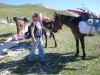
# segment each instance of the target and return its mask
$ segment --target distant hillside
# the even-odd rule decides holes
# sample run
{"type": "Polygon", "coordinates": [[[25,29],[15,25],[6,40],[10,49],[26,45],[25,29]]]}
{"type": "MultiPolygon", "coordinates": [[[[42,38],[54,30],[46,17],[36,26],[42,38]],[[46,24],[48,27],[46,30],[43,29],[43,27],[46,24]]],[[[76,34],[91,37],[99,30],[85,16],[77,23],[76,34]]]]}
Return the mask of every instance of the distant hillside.
{"type": "Polygon", "coordinates": [[[0,3],[0,8],[8,8],[15,7],[17,6],[6,4],[0,3]]]}
{"type": "MultiPolygon", "coordinates": [[[[5,4],[0,3],[0,18],[6,18],[7,16],[11,18],[15,16],[20,17],[26,17],[31,18],[31,16],[32,16],[34,12],[41,12],[42,14],[52,18],[52,14],[54,14],[54,12],[63,13],[63,11],[57,10],[55,10],[51,8],[46,5],[40,4],[26,4],[17,6],[13,5],[5,4]]],[[[66,10],[65,14],[69,14],[66,10]]]]}
{"type": "Polygon", "coordinates": [[[31,4],[27,3],[29,4],[24,4],[24,6],[35,6],[42,7],[50,9],[55,9],[53,8],[48,6],[48,5],[40,3],[38,4],[31,4]]]}

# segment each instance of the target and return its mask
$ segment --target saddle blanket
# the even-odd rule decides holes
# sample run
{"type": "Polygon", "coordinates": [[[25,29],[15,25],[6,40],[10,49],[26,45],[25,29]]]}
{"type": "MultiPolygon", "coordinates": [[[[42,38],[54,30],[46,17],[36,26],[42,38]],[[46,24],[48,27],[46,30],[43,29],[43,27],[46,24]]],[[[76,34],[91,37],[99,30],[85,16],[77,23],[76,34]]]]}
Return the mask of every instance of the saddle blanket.
{"type": "Polygon", "coordinates": [[[93,25],[88,25],[87,22],[83,21],[82,20],[79,24],[79,31],[84,34],[90,34],[95,35],[99,33],[100,33],[100,27],[97,27],[93,25]]]}

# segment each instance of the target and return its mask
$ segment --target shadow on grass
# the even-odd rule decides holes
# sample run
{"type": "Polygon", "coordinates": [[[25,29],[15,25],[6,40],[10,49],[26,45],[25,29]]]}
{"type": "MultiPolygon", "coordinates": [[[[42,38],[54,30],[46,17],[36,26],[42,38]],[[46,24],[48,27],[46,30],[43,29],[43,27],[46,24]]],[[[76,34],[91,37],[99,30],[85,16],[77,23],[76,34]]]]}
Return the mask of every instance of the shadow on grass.
{"type": "MultiPolygon", "coordinates": [[[[34,63],[31,63],[27,60],[26,60],[28,57],[28,55],[23,58],[23,56],[21,60],[19,59],[17,60],[4,63],[0,63],[0,70],[7,70],[11,72],[11,74],[25,75],[26,74],[58,74],[63,70],[69,70],[73,71],[77,70],[81,70],[84,68],[76,68],[66,67],[68,63],[75,62],[77,62],[81,59],[78,59],[72,55],[74,55],[74,52],[68,52],[66,53],[46,53],[45,56],[46,61],[44,65],[40,63],[38,58],[37,55],[35,55],[36,59],[35,57],[34,63]]],[[[19,46],[24,48],[26,49],[28,45],[29,47],[30,43],[31,42],[21,42],[21,44],[20,42],[18,46],[15,47],[19,47],[19,46]]],[[[98,56],[87,56],[86,62],[87,61],[95,59],[98,59],[96,58],[100,57],[100,55],[96,55],[98,56]]],[[[19,55],[18,57],[20,57],[19,55]]],[[[84,59],[83,61],[85,61],[84,59]]],[[[13,51],[13,48],[12,49],[13,51]]]]}
{"type": "MultiPolygon", "coordinates": [[[[66,65],[66,64],[70,62],[79,61],[73,56],[64,56],[63,54],[57,53],[47,53],[45,54],[45,58],[46,60],[45,65],[41,64],[37,58],[36,60],[35,58],[34,63],[27,62],[29,61],[24,59],[21,60],[8,62],[6,63],[1,63],[0,65],[0,69],[9,69],[7,70],[11,71],[11,73],[16,74],[28,74],[32,73],[33,75],[33,73],[44,74],[59,74],[59,72],[61,72],[66,65]]],[[[24,57],[26,58],[29,56],[24,57]]],[[[71,70],[73,70],[72,68],[71,70]]]]}
{"type": "Polygon", "coordinates": [[[2,38],[6,37],[10,37],[14,34],[12,33],[8,33],[4,34],[1,34],[0,37],[2,38]]]}
{"type": "Polygon", "coordinates": [[[96,58],[100,57],[100,55],[96,55],[98,56],[87,56],[85,60],[89,60],[98,59],[96,58]]]}
{"type": "MultiPolygon", "coordinates": [[[[46,53],[45,56],[46,61],[44,65],[40,63],[38,58],[36,56],[36,60],[35,58],[34,63],[27,62],[29,61],[24,59],[28,57],[29,56],[27,56],[21,60],[8,62],[6,63],[1,63],[0,66],[1,71],[2,70],[6,69],[12,73],[13,74],[17,74],[21,75],[28,74],[36,74],[34,73],[39,74],[59,74],[59,72],[61,72],[63,70],[73,70],[71,71],[78,70],[82,70],[83,68],[78,69],[76,68],[71,68],[69,67],[65,68],[66,65],[70,62],[71,63],[72,62],[76,62],[80,60],[81,59],[77,59],[73,56],[59,53],[46,53]]],[[[96,57],[92,56],[94,57],[91,56],[90,60],[98,58],[100,56],[94,56],[96,57]]],[[[70,54],[69,52],[68,54],[70,54]]]]}
{"type": "Polygon", "coordinates": [[[17,51],[15,50],[18,49],[22,48],[26,50],[27,50],[30,45],[30,41],[26,41],[22,42],[18,43],[19,44],[10,48],[9,49],[13,51],[17,51]]]}
{"type": "Polygon", "coordinates": [[[54,46],[50,46],[48,47],[42,47],[45,48],[57,48],[54,46]]]}

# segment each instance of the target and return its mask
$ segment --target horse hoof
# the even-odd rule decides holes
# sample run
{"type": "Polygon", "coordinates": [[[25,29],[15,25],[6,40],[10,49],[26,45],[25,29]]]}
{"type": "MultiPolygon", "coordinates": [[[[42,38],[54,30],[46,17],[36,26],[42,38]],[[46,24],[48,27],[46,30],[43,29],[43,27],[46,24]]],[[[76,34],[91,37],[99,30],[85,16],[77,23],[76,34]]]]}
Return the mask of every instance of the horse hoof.
{"type": "Polygon", "coordinates": [[[57,45],[54,46],[57,47],[57,45]]]}
{"type": "Polygon", "coordinates": [[[86,59],[85,56],[82,56],[82,59],[85,60],[86,59]]]}
{"type": "Polygon", "coordinates": [[[78,54],[76,52],[75,57],[78,57],[78,54]]]}

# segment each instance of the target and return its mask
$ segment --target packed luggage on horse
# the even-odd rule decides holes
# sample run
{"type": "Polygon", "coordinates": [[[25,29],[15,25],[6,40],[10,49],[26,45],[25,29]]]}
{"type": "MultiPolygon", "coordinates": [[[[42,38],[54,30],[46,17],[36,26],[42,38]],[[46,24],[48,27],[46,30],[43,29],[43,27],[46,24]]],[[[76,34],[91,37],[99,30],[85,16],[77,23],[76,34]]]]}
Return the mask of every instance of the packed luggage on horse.
{"type": "Polygon", "coordinates": [[[100,33],[100,17],[95,14],[95,13],[81,9],[79,10],[69,10],[67,11],[77,13],[81,18],[82,16],[82,19],[80,23],[79,24],[79,29],[81,33],[85,34],[89,34],[96,35],[100,33]]]}

